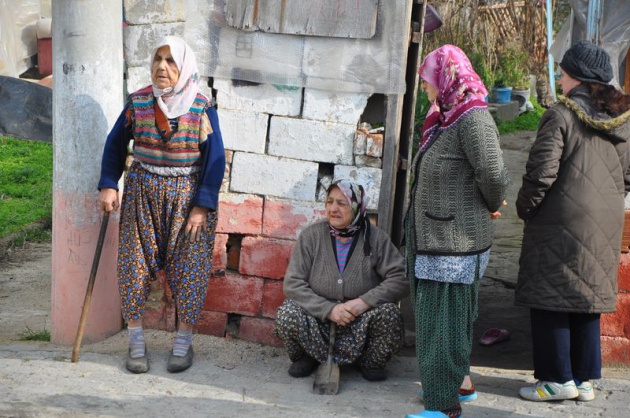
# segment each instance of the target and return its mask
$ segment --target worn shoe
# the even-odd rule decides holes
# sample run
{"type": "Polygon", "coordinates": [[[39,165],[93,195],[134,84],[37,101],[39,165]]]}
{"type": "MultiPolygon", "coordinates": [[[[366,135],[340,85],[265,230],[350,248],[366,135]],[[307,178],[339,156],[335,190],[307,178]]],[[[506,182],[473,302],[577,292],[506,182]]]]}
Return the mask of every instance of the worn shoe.
{"type": "Polygon", "coordinates": [[[320,363],[309,355],[305,354],[300,358],[292,363],[288,370],[290,376],[298,378],[302,377],[306,377],[312,374],[314,370],[318,367],[320,363]]]}
{"type": "Polygon", "coordinates": [[[519,390],[519,394],[522,398],[533,401],[547,401],[573,399],[578,397],[579,393],[574,381],[571,380],[565,383],[560,383],[541,381],[536,382],[536,384],[532,386],[524,387],[519,390]]]}
{"type": "Polygon", "coordinates": [[[148,352],[145,346],[145,353],[143,357],[135,358],[131,358],[131,350],[129,350],[128,355],[126,359],[125,366],[127,370],[131,372],[136,374],[145,373],[149,370],[148,352]]]}
{"type": "Polygon", "coordinates": [[[371,381],[381,381],[386,380],[386,373],[384,368],[371,368],[360,366],[360,370],[362,375],[366,380],[371,381]]]}
{"type": "Polygon", "coordinates": [[[578,395],[577,400],[580,401],[590,401],[594,400],[595,396],[595,395],[592,384],[590,382],[586,381],[584,382],[583,382],[579,385],[577,385],[578,395]]]}
{"type": "Polygon", "coordinates": [[[186,370],[192,366],[194,354],[192,345],[188,350],[186,355],[182,357],[178,356],[174,356],[172,351],[167,364],[167,370],[172,373],[178,373],[186,370]]]}
{"type": "MultiPolygon", "coordinates": [[[[474,384],[473,387],[469,390],[465,390],[460,388],[458,394],[458,401],[461,402],[471,402],[477,399],[478,395],[476,391],[474,384]]],[[[422,388],[419,393],[419,397],[421,402],[423,402],[424,392],[422,388]]]]}

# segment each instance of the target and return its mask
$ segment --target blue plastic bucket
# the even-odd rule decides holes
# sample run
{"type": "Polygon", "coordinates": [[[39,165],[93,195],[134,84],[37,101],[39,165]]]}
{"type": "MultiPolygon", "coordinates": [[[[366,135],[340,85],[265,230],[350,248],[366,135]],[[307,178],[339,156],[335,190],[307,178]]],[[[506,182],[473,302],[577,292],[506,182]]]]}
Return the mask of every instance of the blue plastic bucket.
{"type": "Polygon", "coordinates": [[[494,87],[493,90],[494,98],[494,102],[500,104],[509,103],[511,99],[511,95],[512,87],[494,87]]]}

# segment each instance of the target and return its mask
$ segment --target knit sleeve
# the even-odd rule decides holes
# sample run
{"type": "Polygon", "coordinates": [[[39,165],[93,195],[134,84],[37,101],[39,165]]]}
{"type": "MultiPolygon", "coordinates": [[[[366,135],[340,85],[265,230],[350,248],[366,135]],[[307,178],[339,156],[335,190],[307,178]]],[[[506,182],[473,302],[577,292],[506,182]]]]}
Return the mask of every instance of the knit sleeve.
{"type": "Polygon", "coordinates": [[[194,199],[194,205],[208,208],[212,210],[216,210],[218,206],[219,192],[224,176],[226,163],[224,145],[222,139],[217,111],[215,107],[208,107],[206,110],[207,119],[210,123],[210,129],[204,129],[207,134],[205,141],[200,143],[201,159],[201,170],[199,183],[196,195],[194,199]]]}
{"type": "Polygon", "coordinates": [[[462,119],[459,138],[465,154],[474,171],[475,182],[481,193],[490,212],[495,212],[501,207],[506,193],[509,181],[507,169],[504,164],[502,153],[499,142],[498,130],[490,114],[487,110],[473,112],[468,118],[462,119]]]}
{"type": "Polygon", "coordinates": [[[107,137],[102,157],[101,174],[97,189],[110,188],[118,190],[118,183],[124,171],[126,158],[128,154],[128,148],[130,140],[133,139],[132,120],[130,105],[128,102],[115,123],[107,137]]]}
{"type": "Polygon", "coordinates": [[[311,226],[302,232],[293,248],[288,268],[285,274],[283,285],[283,290],[286,298],[291,299],[310,314],[322,321],[325,321],[335,305],[335,303],[315,293],[311,287],[309,282],[314,260],[314,254],[316,246],[316,241],[320,237],[315,233],[315,229],[311,226]]]}

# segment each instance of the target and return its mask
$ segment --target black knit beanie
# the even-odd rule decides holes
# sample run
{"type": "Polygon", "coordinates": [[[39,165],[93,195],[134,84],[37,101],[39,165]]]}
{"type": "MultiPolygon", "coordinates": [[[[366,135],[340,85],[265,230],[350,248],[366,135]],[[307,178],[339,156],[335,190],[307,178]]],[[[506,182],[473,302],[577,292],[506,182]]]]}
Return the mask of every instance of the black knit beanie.
{"type": "Polygon", "coordinates": [[[606,51],[590,42],[585,40],[580,40],[568,49],[559,65],[567,74],[573,78],[583,82],[591,82],[603,84],[607,84],[613,79],[613,70],[611,65],[609,56],[606,51]]]}

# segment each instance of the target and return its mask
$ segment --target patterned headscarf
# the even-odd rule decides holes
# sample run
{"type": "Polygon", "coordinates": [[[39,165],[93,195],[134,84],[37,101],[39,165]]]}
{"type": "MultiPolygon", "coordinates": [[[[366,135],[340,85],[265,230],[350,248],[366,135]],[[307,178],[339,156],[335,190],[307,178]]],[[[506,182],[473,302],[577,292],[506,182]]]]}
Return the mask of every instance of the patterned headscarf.
{"type": "Polygon", "coordinates": [[[432,103],[424,123],[420,151],[424,152],[435,138],[439,128],[445,128],[452,124],[468,111],[474,108],[487,108],[485,98],[488,92],[482,81],[473,68],[468,58],[461,49],[453,45],[445,45],[428,54],[423,63],[417,70],[422,80],[437,88],[438,92],[436,102],[432,103]]]}
{"type": "Polygon", "coordinates": [[[160,108],[169,119],[176,118],[188,112],[194,101],[199,90],[199,72],[193,50],[180,38],[173,36],[166,36],[158,43],[151,56],[153,62],[158,49],[164,46],[169,46],[171,54],[179,70],[179,78],[175,86],[164,89],[160,89],[155,85],[153,85],[153,93],[160,108]]]}
{"type": "Polygon", "coordinates": [[[353,236],[362,229],[365,233],[365,241],[364,245],[365,255],[371,255],[371,247],[369,239],[370,235],[370,223],[366,216],[367,197],[363,187],[349,180],[342,179],[333,182],[326,191],[328,196],[335,186],[341,191],[348,201],[354,217],[350,225],[344,229],[337,229],[329,224],[330,232],[332,236],[349,237],[353,236]]]}

